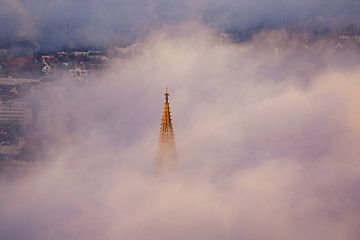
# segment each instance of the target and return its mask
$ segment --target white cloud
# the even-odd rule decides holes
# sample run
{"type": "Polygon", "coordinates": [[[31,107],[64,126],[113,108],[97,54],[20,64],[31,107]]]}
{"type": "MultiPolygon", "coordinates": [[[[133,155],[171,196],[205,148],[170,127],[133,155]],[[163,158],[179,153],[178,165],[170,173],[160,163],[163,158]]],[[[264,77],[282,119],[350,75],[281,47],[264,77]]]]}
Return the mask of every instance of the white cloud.
{"type": "Polygon", "coordinates": [[[55,118],[60,121],[47,123],[48,133],[59,141],[49,152],[49,158],[37,172],[16,181],[1,181],[0,186],[0,233],[6,239],[257,239],[328,239],[332,240],[357,239],[360,234],[357,228],[359,224],[358,203],[360,197],[356,189],[360,180],[358,154],[359,124],[357,111],[359,104],[357,95],[360,91],[358,57],[356,52],[338,52],[331,41],[317,41],[308,52],[301,47],[304,39],[277,32],[260,34],[252,41],[240,44],[223,43],[210,30],[197,26],[174,29],[153,35],[144,41],[143,50],[132,58],[120,61],[101,78],[85,89],[71,89],[63,85],[64,91],[56,90],[51,96],[57,107],[55,118]],[[159,177],[152,172],[162,107],[162,95],[165,85],[170,88],[170,99],[179,159],[178,171],[174,175],[159,177]],[[350,57],[353,61],[343,65],[350,57]]]}

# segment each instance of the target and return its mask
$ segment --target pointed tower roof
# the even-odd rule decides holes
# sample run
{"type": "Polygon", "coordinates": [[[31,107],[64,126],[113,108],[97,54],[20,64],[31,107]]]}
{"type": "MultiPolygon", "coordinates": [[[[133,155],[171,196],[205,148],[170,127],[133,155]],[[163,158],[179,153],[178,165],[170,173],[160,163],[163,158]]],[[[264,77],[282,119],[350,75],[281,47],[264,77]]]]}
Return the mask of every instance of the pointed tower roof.
{"type": "Polygon", "coordinates": [[[175,140],[173,127],[170,109],[169,98],[169,93],[167,87],[164,96],[165,94],[165,99],[163,107],[163,112],[161,122],[160,134],[159,139],[159,149],[157,162],[158,162],[157,167],[161,169],[167,168],[174,168],[176,161],[176,155],[175,140]]]}
{"type": "Polygon", "coordinates": [[[169,95],[167,87],[166,89],[165,96],[165,100],[163,108],[163,112],[161,121],[160,136],[160,143],[166,143],[168,144],[173,142],[174,138],[174,134],[172,121],[170,112],[169,99],[169,95]]]}

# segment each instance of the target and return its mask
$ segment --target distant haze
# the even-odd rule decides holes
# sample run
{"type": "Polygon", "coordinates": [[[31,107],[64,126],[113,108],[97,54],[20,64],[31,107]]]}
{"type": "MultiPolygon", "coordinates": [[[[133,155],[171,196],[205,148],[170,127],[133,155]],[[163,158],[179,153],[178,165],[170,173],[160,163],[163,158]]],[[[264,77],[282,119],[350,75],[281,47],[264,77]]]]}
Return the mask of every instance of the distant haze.
{"type": "Polygon", "coordinates": [[[285,31],[271,31],[259,33],[249,41],[235,44],[220,39],[216,31],[203,25],[185,24],[151,33],[144,41],[140,51],[133,57],[116,61],[110,69],[85,88],[80,88],[66,80],[59,81],[41,95],[50,105],[51,114],[42,121],[42,129],[52,141],[47,150],[47,156],[27,175],[14,180],[1,179],[0,184],[0,233],[2,239],[21,240],[69,239],[114,240],[202,239],[261,240],[358,240],[360,220],[359,202],[360,164],[359,160],[360,138],[360,68],[360,57],[356,48],[339,48],[336,41],[322,39],[307,45],[306,36],[293,36],[285,31]],[[166,176],[156,176],[154,167],[165,86],[169,87],[178,158],[177,172],[166,176]]]}
{"type": "Polygon", "coordinates": [[[350,24],[359,24],[360,3],[356,0],[305,0],[301,1],[289,0],[260,0],[248,1],[244,0],[236,1],[227,0],[223,1],[205,0],[198,1],[182,0],[171,1],[167,0],[111,0],[97,1],[80,0],[76,1],[68,0],[57,1],[37,0],[0,0],[0,41],[8,41],[30,39],[40,42],[43,48],[60,48],[66,46],[80,45],[82,46],[114,44],[126,44],[164,26],[186,22],[196,22],[210,26],[218,31],[233,30],[242,30],[262,26],[268,26],[277,27],[281,26],[320,27],[345,27],[350,24]]]}
{"type": "Polygon", "coordinates": [[[110,61],[108,68],[96,75],[86,87],[79,87],[69,79],[58,79],[35,93],[46,103],[47,111],[38,121],[45,144],[43,155],[25,175],[12,179],[0,178],[0,238],[6,240],[45,240],[49,239],[102,240],[194,240],[360,240],[360,160],[360,60],[359,47],[351,44],[344,46],[336,39],[325,37],[311,39],[309,32],[314,28],[330,32],[359,26],[360,1],[356,0],[285,0],[229,1],[201,0],[197,1],[143,0],[45,0],[0,0],[0,40],[3,47],[21,40],[33,40],[49,51],[71,46],[106,46],[139,42],[134,55],[110,61]],[[157,176],[154,168],[165,87],[169,88],[170,107],[174,126],[178,165],[173,174],[157,176]],[[248,41],[234,42],[218,33],[225,31],[242,31],[255,28],[248,41]]]}

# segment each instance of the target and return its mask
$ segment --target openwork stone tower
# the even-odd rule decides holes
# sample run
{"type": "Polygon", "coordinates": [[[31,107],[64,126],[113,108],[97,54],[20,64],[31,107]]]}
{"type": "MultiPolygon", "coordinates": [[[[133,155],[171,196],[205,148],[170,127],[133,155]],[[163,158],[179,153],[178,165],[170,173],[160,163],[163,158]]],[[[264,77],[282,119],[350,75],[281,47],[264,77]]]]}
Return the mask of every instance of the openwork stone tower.
{"type": "Polygon", "coordinates": [[[161,172],[166,171],[173,170],[176,165],[176,150],[174,134],[173,126],[170,112],[169,99],[169,94],[167,88],[166,89],[165,96],[165,100],[163,108],[163,112],[161,122],[160,134],[159,139],[159,145],[157,161],[157,170],[161,172]]]}

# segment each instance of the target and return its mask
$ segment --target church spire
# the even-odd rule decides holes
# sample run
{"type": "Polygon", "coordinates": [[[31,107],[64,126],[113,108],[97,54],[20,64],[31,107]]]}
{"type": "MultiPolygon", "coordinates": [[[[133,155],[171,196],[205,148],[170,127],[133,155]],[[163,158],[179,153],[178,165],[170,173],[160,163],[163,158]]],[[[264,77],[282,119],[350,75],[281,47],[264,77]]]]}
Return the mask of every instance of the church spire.
{"type": "Polygon", "coordinates": [[[159,139],[159,149],[157,161],[157,168],[161,171],[175,168],[176,160],[176,153],[174,133],[172,121],[170,112],[169,97],[168,89],[166,87],[165,95],[165,99],[163,108],[163,112],[161,122],[160,134],[159,139]]]}

